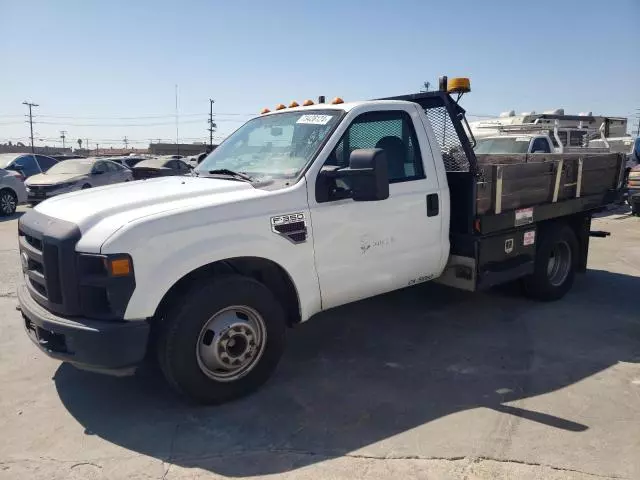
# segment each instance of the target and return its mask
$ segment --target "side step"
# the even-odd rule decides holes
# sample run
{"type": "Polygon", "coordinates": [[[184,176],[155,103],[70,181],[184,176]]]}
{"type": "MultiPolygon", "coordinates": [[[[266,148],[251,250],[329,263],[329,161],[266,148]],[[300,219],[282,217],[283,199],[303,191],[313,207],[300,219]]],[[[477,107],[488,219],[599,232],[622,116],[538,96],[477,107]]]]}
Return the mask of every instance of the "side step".
{"type": "Polygon", "coordinates": [[[590,231],[589,234],[590,237],[605,238],[611,235],[611,233],[606,231],[590,231]]]}

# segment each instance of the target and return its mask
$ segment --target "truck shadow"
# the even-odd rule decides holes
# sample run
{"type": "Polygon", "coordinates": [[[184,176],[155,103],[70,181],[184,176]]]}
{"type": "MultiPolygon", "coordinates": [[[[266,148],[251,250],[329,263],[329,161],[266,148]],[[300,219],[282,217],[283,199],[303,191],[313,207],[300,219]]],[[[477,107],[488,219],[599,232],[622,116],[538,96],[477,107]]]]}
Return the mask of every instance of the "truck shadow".
{"type": "MultiPolygon", "coordinates": [[[[558,390],[623,361],[640,361],[640,322],[633,302],[639,283],[636,277],[591,270],[563,301],[550,304],[533,303],[505,291],[471,294],[428,284],[388,294],[327,312],[290,332],[288,350],[276,375],[263,389],[248,398],[220,407],[194,407],[176,398],[157,376],[115,378],[85,373],[63,364],[54,376],[61,402],[90,435],[96,435],[122,447],[185,467],[196,467],[229,476],[278,474],[355,451],[379,452],[386,447],[381,441],[454,413],[484,407],[514,417],[578,435],[590,426],[548,413],[536,412],[505,403],[558,390]]],[[[466,434],[458,432],[462,444],[466,434]]]]}

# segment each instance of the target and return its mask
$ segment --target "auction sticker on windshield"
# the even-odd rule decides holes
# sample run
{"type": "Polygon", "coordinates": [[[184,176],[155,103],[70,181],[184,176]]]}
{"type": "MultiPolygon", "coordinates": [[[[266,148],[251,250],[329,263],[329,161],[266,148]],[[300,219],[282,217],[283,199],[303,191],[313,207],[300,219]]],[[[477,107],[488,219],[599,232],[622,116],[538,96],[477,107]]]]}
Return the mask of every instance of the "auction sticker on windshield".
{"type": "Polygon", "coordinates": [[[298,119],[296,123],[301,124],[325,125],[330,121],[332,117],[331,115],[313,114],[305,114],[298,119]]]}

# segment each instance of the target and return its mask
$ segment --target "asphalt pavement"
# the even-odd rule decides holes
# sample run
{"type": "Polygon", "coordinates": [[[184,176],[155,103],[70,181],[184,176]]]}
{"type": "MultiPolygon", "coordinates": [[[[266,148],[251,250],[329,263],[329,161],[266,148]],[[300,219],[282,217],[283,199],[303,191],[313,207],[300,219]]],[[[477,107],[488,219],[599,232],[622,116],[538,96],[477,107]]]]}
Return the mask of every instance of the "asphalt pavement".
{"type": "Polygon", "coordinates": [[[522,298],[514,287],[473,294],[428,283],[329,311],[290,331],[288,349],[274,378],[258,394],[220,407],[193,407],[175,396],[152,369],[131,378],[115,378],[84,372],[47,358],[32,345],[23,330],[22,316],[16,309],[16,285],[21,279],[16,236],[17,216],[0,220],[0,479],[203,479],[233,477],[261,477],[291,479],[417,478],[424,479],[640,479],[640,220],[621,210],[601,215],[592,228],[613,233],[608,239],[592,238],[588,274],[579,276],[568,297],[556,303],[538,303],[522,298]]]}

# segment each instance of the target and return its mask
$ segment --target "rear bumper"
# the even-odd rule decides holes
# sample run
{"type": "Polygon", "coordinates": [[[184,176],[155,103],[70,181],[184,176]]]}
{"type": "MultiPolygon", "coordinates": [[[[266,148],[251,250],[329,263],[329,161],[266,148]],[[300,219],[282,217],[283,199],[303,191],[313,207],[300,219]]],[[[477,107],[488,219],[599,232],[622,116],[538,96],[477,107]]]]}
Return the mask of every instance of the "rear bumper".
{"type": "Polygon", "coordinates": [[[18,290],[18,298],[24,319],[26,332],[35,345],[50,357],[71,363],[80,368],[115,375],[125,375],[133,373],[137,365],[145,358],[150,328],[149,324],[144,320],[128,321],[100,321],[83,318],[67,318],[54,314],[47,310],[34,300],[25,285],[21,285],[18,290]]]}

